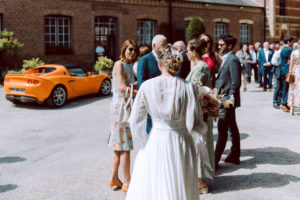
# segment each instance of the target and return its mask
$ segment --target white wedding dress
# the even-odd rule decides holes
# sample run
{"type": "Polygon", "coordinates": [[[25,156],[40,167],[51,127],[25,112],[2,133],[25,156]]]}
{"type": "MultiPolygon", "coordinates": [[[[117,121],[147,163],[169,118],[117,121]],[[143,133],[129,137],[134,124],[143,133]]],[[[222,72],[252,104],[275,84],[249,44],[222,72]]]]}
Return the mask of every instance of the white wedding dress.
{"type": "MultiPolygon", "coordinates": [[[[197,168],[195,146],[191,134],[198,134],[201,142],[201,134],[206,134],[206,126],[203,120],[202,112],[198,101],[196,98],[192,84],[175,77],[160,77],[162,76],[145,81],[141,86],[135,99],[130,118],[130,127],[132,132],[134,146],[139,143],[143,143],[142,147],[136,157],[132,176],[129,188],[127,193],[126,200],[199,200],[197,173],[197,168]],[[148,137],[146,132],[146,124],[147,112],[152,117],[153,127],[148,137]]],[[[196,144],[200,149],[206,146],[200,142],[196,144]]]]}

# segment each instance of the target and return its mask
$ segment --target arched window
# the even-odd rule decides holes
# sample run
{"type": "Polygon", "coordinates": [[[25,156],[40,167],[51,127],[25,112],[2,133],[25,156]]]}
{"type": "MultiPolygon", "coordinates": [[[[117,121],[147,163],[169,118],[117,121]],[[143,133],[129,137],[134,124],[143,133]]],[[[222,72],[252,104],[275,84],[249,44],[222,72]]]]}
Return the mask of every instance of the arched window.
{"type": "Polygon", "coordinates": [[[227,34],[227,24],[225,23],[220,23],[218,22],[214,24],[214,40],[217,45],[217,41],[218,42],[220,36],[224,34],[227,34]]]}
{"type": "Polygon", "coordinates": [[[2,20],[3,16],[4,15],[0,14],[0,38],[1,36],[1,32],[3,29],[2,24],[2,20]]]}
{"type": "Polygon", "coordinates": [[[251,42],[251,26],[248,24],[240,24],[240,43],[243,44],[250,44],[251,42]]]}
{"type": "Polygon", "coordinates": [[[138,20],[138,28],[137,32],[138,38],[138,45],[151,45],[152,39],[154,37],[155,33],[155,21],[153,20],[140,19],[142,20],[138,20]]]}
{"type": "Polygon", "coordinates": [[[45,47],[46,53],[54,54],[59,53],[72,53],[71,48],[71,17],[66,16],[54,15],[47,15],[49,16],[45,16],[45,47]]]}

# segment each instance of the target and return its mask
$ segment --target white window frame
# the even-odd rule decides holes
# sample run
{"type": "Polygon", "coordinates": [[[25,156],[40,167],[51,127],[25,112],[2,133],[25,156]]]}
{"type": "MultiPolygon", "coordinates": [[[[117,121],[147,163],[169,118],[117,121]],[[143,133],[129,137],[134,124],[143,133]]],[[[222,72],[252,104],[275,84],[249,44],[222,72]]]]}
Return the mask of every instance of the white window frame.
{"type": "Polygon", "coordinates": [[[138,28],[137,32],[138,38],[138,45],[151,45],[152,41],[153,36],[154,38],[155,32],[155,22],[154,20],[140,19],[142,20],[138,20],[138,28]]]}
{"type": "Polygon", "coordinates": [[[45,40],[46,48],[52,44],[56,46],[67,47],[71,48],[71,17],[65,16],[46,16],[45,19],[45,40]],[[67,39],[64,38],[67,37],[67,39]]]}
{"type": "Polygon", "coordinates": [[[220,23],[218,22],[214,24],[214,39],[216,42],[217,43],[218,41],[220,36],[226,34],[227,34],[227,24],[225,23],[220,23]]]}
{"type": "Polygon", "coordinates": [[[251,42],[251,26],[248,24],[240,24],[240,43],[243,44],[250,44],[251,42]]]}

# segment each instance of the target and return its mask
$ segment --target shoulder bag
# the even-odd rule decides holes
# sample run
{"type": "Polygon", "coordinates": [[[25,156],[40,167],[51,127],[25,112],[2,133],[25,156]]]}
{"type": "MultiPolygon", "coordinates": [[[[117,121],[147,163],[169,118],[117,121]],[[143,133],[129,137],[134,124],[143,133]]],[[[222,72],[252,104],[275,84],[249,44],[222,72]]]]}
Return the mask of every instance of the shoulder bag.
{"type": "Polygon", "coordinates": [[[126,91],[124,97],[122,99],[120,111],[119,118],[118,123],[119,121],[119,127],[129,127],[129,118],[131,111],[133,103],[133,84],[131,84],[130,87],[130,94],[129,98],[128,95],[129,87],[126,88],[126,91]]]}

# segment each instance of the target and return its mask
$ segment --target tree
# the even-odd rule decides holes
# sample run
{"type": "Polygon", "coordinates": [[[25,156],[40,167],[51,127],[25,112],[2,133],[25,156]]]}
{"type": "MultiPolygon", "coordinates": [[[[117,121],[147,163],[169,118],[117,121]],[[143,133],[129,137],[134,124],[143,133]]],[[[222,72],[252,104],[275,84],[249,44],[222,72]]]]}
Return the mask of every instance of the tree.
{"type": "Polygon", "coordinates": [[[3,80],[3,75],[6,71],[15,67],[15,63],[16,63],[18,59],[16,56],[16,50],[22,47],[23,47],[24,44],[20,43],[18,40],[13,38],[14,34],[14,32],[13,32],[5,30],[1,32],[0,37],[0,82],[4,81],[3,80]]]}
{"type": "Polygon", "coordinates": [[[198,17],[193,17],[190,22],[187,29],[187,40],[189,41],[193,39],[197,38],[203,33],[205,33],[205,26],[203,21],[202,18],[198,17]]]}

